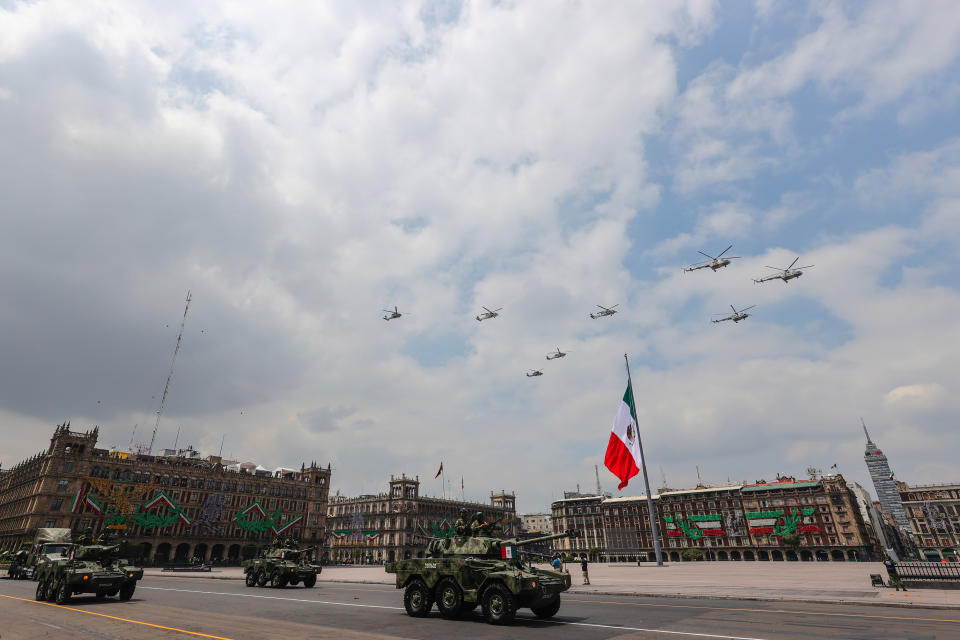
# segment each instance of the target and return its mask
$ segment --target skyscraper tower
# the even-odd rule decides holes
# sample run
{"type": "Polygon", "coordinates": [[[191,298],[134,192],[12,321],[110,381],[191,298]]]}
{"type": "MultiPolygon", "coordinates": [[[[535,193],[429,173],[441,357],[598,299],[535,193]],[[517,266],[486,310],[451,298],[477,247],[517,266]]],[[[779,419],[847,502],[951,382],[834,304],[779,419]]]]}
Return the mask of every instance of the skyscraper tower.
{"type": "Polygon", "coordinates": [[[887,458],[883,453],[871,440],[865,424],[861,418],[864,431],[867,440],[864,458],[880,503],[884,510],[892,515],[901,529],[908,531],[910,530],[909,522],[893,477],[887,458]]]}

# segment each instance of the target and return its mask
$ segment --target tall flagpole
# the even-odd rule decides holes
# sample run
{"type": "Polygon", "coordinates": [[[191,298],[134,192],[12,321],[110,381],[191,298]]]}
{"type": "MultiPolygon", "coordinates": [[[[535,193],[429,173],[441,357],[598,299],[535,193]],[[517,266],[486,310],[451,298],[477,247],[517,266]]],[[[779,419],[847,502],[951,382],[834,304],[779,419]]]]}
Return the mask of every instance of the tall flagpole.
{"type": "Polygon", "coordinates": [[[658,531],[656,513],[654,506],[650,489],[640,433],[638,421],[635,411],[636,400],[634,395],[627,354],[624,355],[628,377],[628,384],[633,402],[634,415],[632,416],[637,425],[637,435],[644,481],[645,485],[651,532],[653,540],[655,554],[658,566],[663,566],[662,553],[658,531]]]}

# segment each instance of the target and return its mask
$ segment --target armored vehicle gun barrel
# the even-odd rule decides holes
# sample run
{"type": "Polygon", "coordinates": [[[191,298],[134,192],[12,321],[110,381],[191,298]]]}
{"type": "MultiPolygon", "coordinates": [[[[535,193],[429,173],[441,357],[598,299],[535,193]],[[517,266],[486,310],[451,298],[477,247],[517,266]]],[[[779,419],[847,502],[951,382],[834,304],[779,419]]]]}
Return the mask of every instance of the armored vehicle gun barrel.
{"type": "Polygon", "coordinates": [[[559,533],[521,540],[515,539],[504,540],[504,545],[520,547],[536,544],[542,542],[558,539],[567,538],[577,538],[582,536],[582,533],[578,530],[567,530],[569,531],[559,533]]]}

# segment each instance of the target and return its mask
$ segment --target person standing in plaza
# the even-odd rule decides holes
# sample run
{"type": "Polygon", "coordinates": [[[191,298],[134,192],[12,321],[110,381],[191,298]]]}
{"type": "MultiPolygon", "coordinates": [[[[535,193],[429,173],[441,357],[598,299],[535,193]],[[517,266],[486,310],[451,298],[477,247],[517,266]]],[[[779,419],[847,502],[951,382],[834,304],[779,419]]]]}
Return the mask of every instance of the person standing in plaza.
{"type": "Polygon", "coordinates": [[[581,554],[581,566],[583,582],[584,585],[589,585],[590,583],[588,573],[588,560],[586,554],[581,554]]]}
{"type": "Polygon", "coordinates": [[[554,569],[559,572],[562,572],[562,564],[559,553],[555,553],[552,560],[552,565],[554,569]]]}
{"type": "Polygon", "coordinates": [[[887,571],[889,579],[889,584],[896,587],[897,592],[902,588],[905,593],[907,590],[897,572],[896,565],[892,559],[888,557],[884,562],[884,565],[887,571]]]}

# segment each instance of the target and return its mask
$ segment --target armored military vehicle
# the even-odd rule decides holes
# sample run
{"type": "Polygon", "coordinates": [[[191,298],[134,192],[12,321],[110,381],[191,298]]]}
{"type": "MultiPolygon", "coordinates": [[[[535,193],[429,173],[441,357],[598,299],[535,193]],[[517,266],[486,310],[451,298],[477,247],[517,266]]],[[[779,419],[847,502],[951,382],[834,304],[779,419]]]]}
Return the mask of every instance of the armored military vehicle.
{"type": "Polygon", "coordinates": [[[33,578],[36,566],[39,560],[50,554],[57,555],[69,548],[71,540],[71,530],[67,528],[39,528],[36,533],[33,544],[27,549],[22,549],[14,554],[8,572],[8,577],[12,579],[26,579],[33,578]]]}
{"type": "Polygon", "coordinates": [[[99,599],[119,595],[120,600],[129,600],[135,592],[136,584],[143,576],[143,569],[126,564],[118,555],[121,544],[71,544],[67,550],[58,555],[48,554],[39,559],[36,569],[37,586],[36,601],[54,601],[59,604],[67,603],[75,593],[93,593],[99,599]]]}
{"type": "Polygon", "coordinates": [[[248,587],[258,586],[262,587],[269,583],[273,587],[295,586],[301,583],[307,588],[313,588],[322,569],[321,565],[310,562],[309,553],[314,547],[300,549],[291,541],[276,544],[261,551],[257,557],[251,560],[244,561],[245,582],[248,587]]]}
{"type": "Polygon", "coordinates": [[[571,578],[568,573],[534,567],[520,557],[519,548],[545,541],[568,537],[579,537],[579,531],[569,531],[564,533],[523,540],[463,535],[431,540],[427,548],[428,558],[409,559],[386,564],[386,572],[396,574],[396,587],[404,589],[404,606],[409,616],[422,617],[428,615],[435,601],[441,615],[448,619],[457,618],[480,605],[487,622],[494,624],[506,624],[512,620],[518,608],[527,607],[539,618],[551,618],[560,609],[560,593],[571,588],[571,578]]]}

